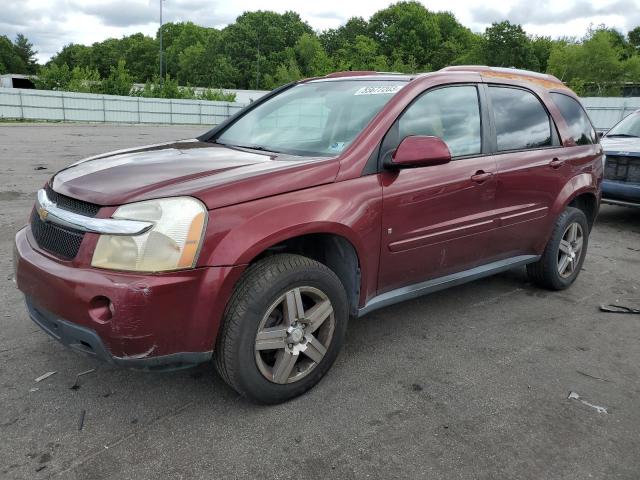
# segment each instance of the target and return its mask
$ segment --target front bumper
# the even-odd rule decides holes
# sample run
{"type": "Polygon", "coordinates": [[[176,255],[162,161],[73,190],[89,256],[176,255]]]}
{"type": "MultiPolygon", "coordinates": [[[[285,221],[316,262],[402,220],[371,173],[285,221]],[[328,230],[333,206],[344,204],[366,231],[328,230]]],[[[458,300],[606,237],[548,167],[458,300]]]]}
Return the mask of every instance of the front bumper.
{"type": "Polygon", "coordinates": [[[209,361],[213,352],[184,352],[158,356],[140,356],[118,357],[113,356],[105,346],[100,336],[93,330],[64,320],[36,305],[28,296],[26,299],[27,309],[31,319],[48,334],[70,349],[81,352],[104,362],[128,368],[148,370],[162,369],[162,370],[186,368],[209,361]]]}
{"type": "Polygon", "coordinates": [[[630,206],[640,206],[640,185],[632,183],[605,179],[602,184],[602,202],[606,203],[630,206]]]}
{"type": "Polygon", "coordinates": [[[208,267],[151,275],[116,272],[92,268],[82,268],[52,257],[38,250],[27,226],[16,234],[14,258],[17,286],[25,295],[30,316],[42,329],[68,347],[113,364],[136,368],[177,368],[206,361],[211,357],[216,335],[228,299],[244,267],[208,267]]]}

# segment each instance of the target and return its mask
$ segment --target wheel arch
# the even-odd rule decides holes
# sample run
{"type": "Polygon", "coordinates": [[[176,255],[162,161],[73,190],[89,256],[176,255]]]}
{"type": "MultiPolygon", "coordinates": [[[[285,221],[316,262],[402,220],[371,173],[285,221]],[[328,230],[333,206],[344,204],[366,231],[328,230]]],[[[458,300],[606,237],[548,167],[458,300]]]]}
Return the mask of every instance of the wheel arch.
{"type": "Polygon", "coordinates": [[[583,211],[583,212],[587,218],[587,222],[589,227],[589,231],[591,231],[598,212],[598,200],[596,194],[590,191],[585,191],[577,194],[572,197],[566,206],[577,208],[583,211]]]}
{"type": "Polygon", "coordinates": [[[556,221],[559,216],[566,208],[570,206],[582,209],[588,209],[587,217],[590,230],[597,215],[599,206],[597,182],[593,174],[589,173],[581,173],[568,180],[556,198],[551,208],[550,217],[553,221],[550,221],[547,230],[537,246],[537,250],[541,252],[543,251],[550,237],[556,221]]]}
{"type": "Polygon", "coordinates": [[[595,219],[599,205],[598,198],[598,190],[596,181],[594,177],[591,173],[581,173],[569,179],[556,198],[552,208],[551,213],[554,219],[558,217],[569,205],[581,209],[589,209],[587,217],[591,216],[591,223],[595,219]]]}
{"type": "Polygon", "coordinates": [[[362,264],[356,247],[352,241],[345,236],[334,232],[316,231],[279,239],[257,252],[253,252],[252,258],[245,262],[251,264],[269,256],[281,253],[292,253],[302,255],[322,263],[334,272],[343,284],[349,300],[349,308],[351,315],[357,314],[362,286],[362,264]]]}

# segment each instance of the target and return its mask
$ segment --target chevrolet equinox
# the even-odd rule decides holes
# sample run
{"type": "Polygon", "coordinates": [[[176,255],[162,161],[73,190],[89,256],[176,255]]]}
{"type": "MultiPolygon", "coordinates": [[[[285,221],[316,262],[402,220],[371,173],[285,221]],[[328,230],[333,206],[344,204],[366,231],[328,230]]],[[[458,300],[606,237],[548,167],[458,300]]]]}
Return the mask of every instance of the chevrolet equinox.
{"type": "Polygon", "coordinates": [[[569,287],[580,273],[593,223],[599,208],[604,155],[591,123],[575,94],[553,76],[510,69],[459,66],[421,75],[346,72],[295,82],[274,90],[199,138],[113,152],[88,158],[59,171],[39,192],[28,224],[17,233],[15,241],[16,280],[33,321],[62,344],[115,365],[146,369],[176,369],[212,360],[228,385],[255,402],[277,403],[301,394],[317,383],[332,365],[343,343],[349,317],[362,316],[381,307],[524,265],[532,282],[553,291],[569,287]]]}

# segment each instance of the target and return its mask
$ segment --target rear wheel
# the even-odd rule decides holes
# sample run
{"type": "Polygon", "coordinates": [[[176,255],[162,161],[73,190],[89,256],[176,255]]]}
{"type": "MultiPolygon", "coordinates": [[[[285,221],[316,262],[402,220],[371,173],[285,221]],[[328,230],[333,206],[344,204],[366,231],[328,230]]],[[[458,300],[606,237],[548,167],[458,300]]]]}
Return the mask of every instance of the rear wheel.
{"type": "Polygon", "coordinates": [[[348,305],[345,291],[338,277],[327,267],[313,260],[299,255],[283,254],[266,258],[249,267],[237,287],[226,311],[223,325],[215,350],[216,367],[227,383],[238,392],[257,402],[266,403],[278,403],[301,394],[317,383],[331,366],[340,350],[345,335],[348,316],[348,305]]]}
{"type": "Polygon", "coordinates": [[[557,221],[550,239],[540,260],[527,266],[528,275],[533,282],[543,287],[554,290],[559,290],[567,288],[573,283],[579,274],[587,251],[589,229],[587,219],[583,211],[569,206],[560,216],[557,221]]]}

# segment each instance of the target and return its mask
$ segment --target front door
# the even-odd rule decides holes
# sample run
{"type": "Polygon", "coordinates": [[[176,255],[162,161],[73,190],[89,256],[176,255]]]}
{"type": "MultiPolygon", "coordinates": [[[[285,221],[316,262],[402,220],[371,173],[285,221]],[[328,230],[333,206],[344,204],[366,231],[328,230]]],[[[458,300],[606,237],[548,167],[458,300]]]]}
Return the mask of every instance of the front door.
{"type": "Polygon", "coordinates": [[[443,165],[397,170],[386,170],[380,174],[383,186],[383,205],[381,255],[378,288],[378,294],[397,288],[468,269],[481,264],[495,218],[496,166],[494,157],[484,154],[480,103],[476,84],[443,87],[427,91],[411,104],[400,117],[383,142],[382,155],[393,150],[400,140],[409,135],[431,135],[440,137],[447,144],[452,155],[452,162],[443,165]]]}

